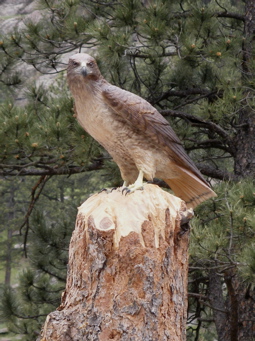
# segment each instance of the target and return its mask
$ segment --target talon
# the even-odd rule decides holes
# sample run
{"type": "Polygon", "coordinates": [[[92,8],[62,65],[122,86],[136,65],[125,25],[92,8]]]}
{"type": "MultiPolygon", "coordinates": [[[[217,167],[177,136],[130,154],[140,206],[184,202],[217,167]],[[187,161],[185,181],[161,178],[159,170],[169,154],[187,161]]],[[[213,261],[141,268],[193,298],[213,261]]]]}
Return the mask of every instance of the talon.
{"type": "Polygon", "coordinates": [[[122,191],[122,196],[124,192],[127,191],[131,191],[127,188],[129,187],[124,187],[122,191]]]}
{"type": "Polygon", "coordinates": [[[122,190],[122,194],[126,191],[125,195],[129,194],[130,193],[134,192],[139,189],[139,190],[143,190],[143,172],[141,171],[139,171],[139,174],[137,180],[132,184],[128,186],[126,181],[125,180],[123,186],[124,188],[122,190]]]}
{"type": "Polygon", "coordinates": [[[101,189],[98,193],[98,194],[104,192],[104,190],[107,194],[112,192],[112,191],[117,189],[117,187],[114,187],[110,189],[106,188],[101,189]]]}
{"type": "Polygon", "coordinates": [[[131,190],[127,188],[125,195],[125,196],[130,193],[131,193],[131,190]]]}
{"type": "Polygon", "coordinates": [[[98,194],[104,192],[104,191],[108,192],[108,189],[106,188],[101,189],[98,193],[98,194]]]}

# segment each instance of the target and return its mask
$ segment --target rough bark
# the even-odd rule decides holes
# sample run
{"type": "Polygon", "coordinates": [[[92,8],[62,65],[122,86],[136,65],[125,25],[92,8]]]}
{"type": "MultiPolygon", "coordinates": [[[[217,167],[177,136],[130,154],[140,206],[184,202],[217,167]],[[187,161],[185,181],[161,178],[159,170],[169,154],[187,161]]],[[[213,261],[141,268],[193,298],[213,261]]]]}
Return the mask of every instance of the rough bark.
{"type": "Polygon", "coordinates": [[[48,315],[42,332],[41,341],[94,340],[102,341],[111,340],[132,341],[156,341],[161,340],[182,341],[186,340],[187,282],[189,233],[186,227],[189,215],[184,202],[154,185],[146,185],[144,191],[137,191],[125,197],[119,189],[110,193],[102,192],[91,197],[79,208],[75,229],[70,244],[68,273],[66,289],[62,297],[62,302],[59,308],[48,315]]]}
{"type": "MultiPolygon", "coordinates": [[[[235,158],[235,173],[241,178],[247,177],[254,178],[255,174],[255,119],[254,110],[249,101],[250,94],[249,91],[249,82],[254,80],[254,75],[255,37],[255,4],[254,0],[245,0],[244,33],[245,38],[243,44],[243,80],[244,86],[247,82],[247,103],[240,114],[234,144],[236,149],[235,158]]],[[[224,275],[227,292],[227,296],[225,301],[225,305],[228,312],[227,316],[226,329],[230,331],[224,340],[237,341],[253,341],[255,338],[255,321],[254,317],[255,307],[255,292],[254,287],[243,282],[238,274],[237,269],[229,269],[224,275]]],[[[217,331],[221,329],[222,323],[219,318],[215,319],[217,331]]],[[[215,309],[214,315],[220,314],[215,309]]]]}
{"type": "Polygon", "coordinates": [[[230,327],[228,319],[229,314],[226,308],[225,303],[223,292],[223,287],[221,278],[219,274],[214,270],[210,270],[208,278],[209,279],[208,284],[208,296],[212,309],[218,337],[218,341],[230,341],[230,327]]]}
{"type": "Polygon", "coordinates": [[[255,298],[254,289],[250,286],[246,285],[241,281],[237,273],[236,269],[229,269],[225,274],[225,281],[227,288],[228,295],[226,301],[226,306],[229,313],[228,319],[230,326],[229,341],[253,341],[255,337],[255,322],[254,318],[255,306],[255,298]]]}
{"type": "Polygon", "coordinates": [[[235,173],[240,177],[249,177],[254,178],[255,174],[255,138],[254,140],[255,132],[255,116],[253,111],[244,110],[240,115],[239,120],[239,124],[241,127],[235,141],[236,147],[235,169],[235,173]]]}
{"type": "Polygon", "coordinates": [[[208,296],[213,313],[213,315],[217,331],[218,341],[254,341],[255,333],[255,322],[254,318],[255,306],[255,299],[254,290],[251,285],[246,285],[241,281],[236,269],[232,268],[225,271],[224,276],[220,276],[215,270],[211,270],[209,273],[208,296]],[[227,293],[225,299],[224,297],[223,290],[227,293]]]}
{"type": "Polygon", "coordinates": [[[250,81],[253,85],[254,77],[254,71],[255,41],[255,4],[254,0],[246,0],[245,3],[244,38],[243,45],[243,62],[242,67],[244,88],[247,88],[246,92],[247,102],[239,116],[236,138],[234,144],[236,148],[235,161],[235,173],[240,177],[255,177],[255,141],[254,137],[255,133],[255,120],[254,109],[249,101],[250,93],[250,81]],[[248,87],[245,87],[246,83],[248,87]]]}
{"type": "MultiPolygon", "coordinates": [[[[11,226],[8,226],[7,229],[6,251],[5,260],[5,282],[4,282],[6,286],[10,286],[11,282],[12,259],[12,235],[13,231],[11,226]]],[[[10,189],[10,193],[8,205],[8,210],[7,217],[8,221],[13,221],[15,217],[15,209],[14,211],[15,203],[15,193],[16,189],[12,186],[10,189]]]]}

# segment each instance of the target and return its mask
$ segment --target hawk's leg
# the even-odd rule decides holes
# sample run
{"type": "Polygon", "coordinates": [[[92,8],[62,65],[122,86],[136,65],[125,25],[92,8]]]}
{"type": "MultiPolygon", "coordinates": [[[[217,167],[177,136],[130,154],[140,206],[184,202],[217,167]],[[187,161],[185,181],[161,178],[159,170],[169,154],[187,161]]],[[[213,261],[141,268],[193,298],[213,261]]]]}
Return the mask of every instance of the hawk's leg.
{"type": "Polygon", "coordinates": [[[128,181],[124,180],[124,182],[122,186],[122,187],[127,188],[129,183],[128,181]]]}
{"type": "Polygon", "coordinates": [[[131,193],[139,189],[142,190],[143,188],[143,173],[144,175],[143,171],[140,170],[139,173],[138,177],[134,184],[127,186],[129,187],[124,186],[126,185],[126,181],[124,181],[122,193],[125,192],[127,193],[125,194],[131,193]]]}

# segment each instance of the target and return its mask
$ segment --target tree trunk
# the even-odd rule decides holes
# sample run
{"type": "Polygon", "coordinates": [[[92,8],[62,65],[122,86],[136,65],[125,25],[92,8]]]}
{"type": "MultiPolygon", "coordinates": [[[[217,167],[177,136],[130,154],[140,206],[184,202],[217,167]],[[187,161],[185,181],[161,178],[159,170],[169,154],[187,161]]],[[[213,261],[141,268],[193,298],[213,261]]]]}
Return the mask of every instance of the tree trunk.
{"type": "Polygon", "coordinates": [[[208,282],[208,296],[210,304],[212,308],[213,314],[218,337],[218,341],[231,341],[230,334],[230,329],[231,329],[228,317],[229,317],[229,313],[227,309],[226,309],[223,292],[223,287],[221,278],[219,274],[213,269],[209,271],[208,282]]]}
{"type": "Polygon", "coordinates": [[[62,296],[62,302],[58,310],[48,314],[42,333],[41,341],[93,340],[104,341],[108,340],[137,341],[157,341],[161,340],[184,341],[186,334],[188,249],[189,235],[186,222],[190,219],[191,212],[187,211],[184,202],[154,185],[146,185],[144,191],[137,191],[129,195],[123,195],[120,189],[108,193],[102,192],[91,197],[79,208],[75,229],[70,243],[69,262],[66,290],[62,296]]]}
{"type": "Polygon", "coordinates": [[[243,109],[242,113],[240,114],[239,119],[238,125],[240,126],[238,133],[235,140],[236,151],[235,164],[235,173],[241,178],[246,177],[255,178],[255,137],[254,139],[255,133],[255,116],[253,111],[248,111],[247,109],[243,109]]]}
{"type": "MultiPolygon", "coordinates": [[[[10,286],[11,281],[11,277],[12,257],[12,226],[8,226],[7,229],[6,251],[5,266],[5,285],[10,286]]],[[[10,189],[10,195],[9,199],[8,208],[7,218],[9,222],[13,221],[14,217],[15,195],[15,188],[12,186],[10,189]]]]}
{"type": "Polygon", "coordinates": [[[247,286],[241,281],[235,269],[231,269],[226,272],[225,277],[225,281],[227,288],[228,294],[226,302],[227,309],[230,312],[229,317],[230,324],[232,325],[230,336],[231,336],[230,341],[254,341],[255,335],[255,324],[254,319],[255,305],[255,301],[254,288],[251,287],[251,285],[247,286]]]}
{"type": "MultiPolygon", "coordinates": [[[[8,227],[7,232],[6,250],[5,269],[5,284],[6,286],[10,286],[11,280],[11,275],[12,257],[12,231],[11,227],[8,227]]],[[[11,219],[13,219],[12,217],[11,219]]]]}
{"type": "MultiPolygon", "coordinates": [[[[247,82],[247,93],[246,98],[247,104],[239,116],[235,145],[236,150],[235,161],[235,173],[241,178],[247,177],[254,178],[255,174],[255,120],[254,109],[249,101],[251,96],[249,82],[254,82],[254,67],[255,45],[255,5],[254,0],[245,0],[245,11],[244,34],[245,38],[243,44],[243,78],[244,86],[247,82]]],[[[227,296],[225,301],[225,305],[228,313],[227,315],[226,328],[230,331],[223,341],[253,341],[255,338],[255,322],[254,318],[255,306],[255,293],[254,286],[248,285],[242,281],[235,268],[227,271],[224,276],[227,292],[227,296]]],[[[217,331],[222,327],[222,322],[219,318],[215,320],[217,331]]],[[[214,315],[220,314],[215,309],[214,315]]]]}
{"type": "Polygon", "coordinates": [[[255,46],[255,5],[254,0],[246,0],[245,5],[244,38],[243,45],[243,64],[242,62],[243,82],[244,88],[247,88],[246,93],[246,104],[243,105],[243,109],[239,116],[239,119],[237,123],[237,132],[235,142],[234,144],[236,148],[235,163],[235,173],[241,177],[249,177],[254,178],[255,174],[255,124],[254,105],[252,101],[254,96],[250,89],[253,88],[254,78],[254,68],[255,46]]]}

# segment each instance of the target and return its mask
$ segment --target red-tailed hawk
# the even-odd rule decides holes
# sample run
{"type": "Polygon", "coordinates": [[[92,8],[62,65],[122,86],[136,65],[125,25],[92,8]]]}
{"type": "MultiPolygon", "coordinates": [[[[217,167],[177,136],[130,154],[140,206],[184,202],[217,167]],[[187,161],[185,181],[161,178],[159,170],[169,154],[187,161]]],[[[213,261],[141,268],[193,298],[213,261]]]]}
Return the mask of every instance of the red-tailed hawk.
{"type": "Polygon", "coordinates": [[[124,182],[123,186],[133,191],[143,186],[143,177],[150,181],[155,177],[162,179],[169,185],[176,195],[185,201],[188,207],[194,207],[207,199],[216,195],[209,186],[183,148],[180,141],[166,119],[150,104],[139,96],[108,83],[102,76],[94,58],[87,54],[80,53],[70,57],[67,72],[68,84],[74,98],[77,118],[82,127],[107,150],[119,167],[124,182]]]}

